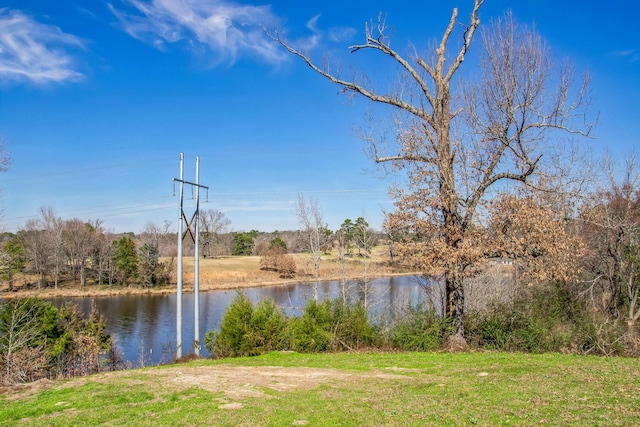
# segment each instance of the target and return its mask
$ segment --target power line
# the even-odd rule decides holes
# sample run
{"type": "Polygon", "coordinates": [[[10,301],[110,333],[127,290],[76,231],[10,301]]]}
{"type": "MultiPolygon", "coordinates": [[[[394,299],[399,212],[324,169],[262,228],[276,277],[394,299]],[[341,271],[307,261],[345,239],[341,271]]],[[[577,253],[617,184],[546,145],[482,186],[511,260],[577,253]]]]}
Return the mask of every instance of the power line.
{"type": "MultiPolygon", "coordinates": [[[[64,211],[55,214],[62,219],[70,219],[76,217],[86,217],[92,215],[98,214],[100,219],[108,217],[112,217],[136,214],[145,212],[169,209],[173,205],[165,201],[162,205],[145,203],[146,204],[130,204],[120,205],[114,204],[90,206],[64,211]]],[[[40,214],[34,214],[17,217],[2,219],[0,223],[6,227],[15,227],[17,228],[28,220],[38,218],[40,214]]],[[[174,197],[170,195],[157,198],[147,199],[142,201],[155,201],[174,197]]]]}
{"type": "MultiPolygon", "coordinates": [[[[342,190],[322,190],[288,191],[218,192],[209,194],[209,202],[214,201],[219,204],[230,203],[236,201],[258,202],[281,201],[293,201],[298,193],[318,195],[324,201],[359,200],[374,200],[379,199],[382,192],[386,193],[386,189],[344,189],[342,190]]],[[[176,197],[172,195],[166,195],[158,197],[144,199],[132,204],[132,202],[115,203],[85,206],[59,212],[55,214],[63,219],[70,219],[74,217],[85,217],[98,214],[99,219],[123,216],[170,209],[174,204],[162,202],[168,198],[176,197]],[[138,203],[141,202],[158,202],[162,204],[150,203],[138,203]]],[[[0,219],[2,225],[9,228],[18,228],[28,220],[38,218],[40,213],[0,219]]]]}
{"type": "Polygon", "coordinates": [[[273,201],[294,200],[298,194],[316,195],[324,200],[357,200],[353,198],[358,196],[358,200],[365,200],[378,199],[383,192],[386,196],[387,189],[335,189],[331,190],[311,190],[289,191],[272,191],[250,192],[213,192],[209,194],[211,199],[217,201],[248,200],[273,201]]]}
{"type": "MultiPolygon", "coordinates": [[[[348,189],[346,190],[319,190],[297,191],[275,191],[253,192],[226,192],[210,193],[210,199],[214,199],[217,201],[232,201],[236,199],[244,199],[264,201],[277,201],[288,200],[300,193],[305,194],[313,194],[333,196],[328,200],[342,200],[341,196],[351,197],[356,194],[368,195],[371,196],[384,190],[378,189],[348,189]]],[[[65,218],[73,217],[75,215],[84,215],[114,211],[133,208],[147,208],[153,206],[148,204],[137,204],[129,205],[130,202],[123,202],[122,206],[118,203],[85,206],[63,211],[57,213],[60,217],[65,218]]],[[[10,222],[34,218],[38,218],[39,214],[34,214],[8,218],[4,218],[3,222],[10,222]]],[[[139,202],[155,201],[175,197],[175,195],[165,195],[163,196],[139,200],[139,202]]],[[[158,206],[157,209],[163,209],[171,205],[158,206]]]]}
{"type": "Polygon", "coordinates": [[[22,183],[27,182],[39,182],[44,179],[59,178],[64,178],[57,181],[72,180],[79,180],[86,177],[119,176],[126,174],[138,172],[145,169],[155,169],[159,165],[167,164],[172,158],[160,158],[162,159],[144,160],[138,160],[134,162],[124,163],[121,162],[112,164],[101,165],[89,168],[67,168],[46,173],[34,173],[30,171],[25,174],[15,174],[13,170],[9,169],[3,177],[2,182],[4,184],[18,181],[22,183]],[[110,173],[108,176],[106,172],[110,173]]]}

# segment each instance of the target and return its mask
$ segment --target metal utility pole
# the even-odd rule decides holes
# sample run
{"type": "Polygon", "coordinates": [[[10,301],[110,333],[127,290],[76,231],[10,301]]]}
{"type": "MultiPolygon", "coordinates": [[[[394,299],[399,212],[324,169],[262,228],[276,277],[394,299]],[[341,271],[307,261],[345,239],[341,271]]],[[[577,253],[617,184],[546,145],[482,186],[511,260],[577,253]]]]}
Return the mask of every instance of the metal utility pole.
{"type": "Polygon", "coordinates": [[[199,157],[196,157],[196,183],[184,180],[184,155],[180,152],[180,178],[173,178],[174,182],[179,182],[179,206],[180,210],[179,215],[178,240],[177,281],[176,336],[176,358],[182,357],[182,310],[183,270],[182,266],[183,252],[183,241],[187,233],[191,236],[194,245],[194,341],[193,345],[196,355],[200,355],[199,306],[199,194],[199,190],[201,187],[208,190],[208,186],[200,185],[199,180],[199,157]],[[195,211],[190,221],[188,221],[183,209],[184,183],[195,187],[196,205],[195,211]],[[184,231],[183,224],[187,224],[187,231],[184,231]],[[194,230],[190,229],[193,224],[194,230]]]}
{"type": "Polygon", "coordinates": [[[194,217],[195,217],[194,262],[194,350],[196,355],[200,357],[200,352],[201,346],[200,341],[199,318],[199,237],[199,191],[200,187],[199,182],[199,156],[196,156],[196,180],[195,185],[196,207],[194,217]]]}
{"type": "Polygon", "coordinates": [[[182,356],[182,302],[183,280],[182,258],[183,256],[182,250],[183,234],[183,217],[184,213],[183,208],[184,169],[184,154],[180,152],[180,164],[179,187],[179,214],[178,239],[177,268],[177,297],[176,320],[176,357],[179,358],[182,356]]]}

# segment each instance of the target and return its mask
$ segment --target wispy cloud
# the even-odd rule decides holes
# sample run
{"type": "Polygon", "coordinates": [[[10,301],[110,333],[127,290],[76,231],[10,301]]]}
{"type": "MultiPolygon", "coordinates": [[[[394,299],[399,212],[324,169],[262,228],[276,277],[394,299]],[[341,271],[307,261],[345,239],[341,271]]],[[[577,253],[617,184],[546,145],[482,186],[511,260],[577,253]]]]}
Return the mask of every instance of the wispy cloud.
{"type": "Polygon", "coordinates": [[[355,35],[357,31],[353,28],[349,27],[334,27],[329,29],[329,37],[332,41],[337,42],[342,42],[350,39],[355,35]]]}
{"type": "Polygon", "coordinates": [[[640,52],[636,49],[630,49],[628,50],[623,50],[615,51],[610,53],[608,56],[628,59],[631,63],[638,61],[640,58],[640,52]]]}
{"type": "Polygon", "coordinates": [[[120,0],[131,7],[126,11],[118,8],[113,4],[109,4],[110,9],[118,19],[125,31],[135,38],[153,45],[159,49],[163,49],[167,43],[183,43],[195,50],[205,49],[215,54],[217,62],[226,61],[235,62],[240,56],[249,56],[273,63],[283,61],[287,57],[271,40],[267,38],[262,30],[262,25],[271,25],[276,21],[276,17],[268,6],[241,5],[225,0],[120,0]]]}
{"type": "Polygon", "coordinates": [[[318,20],[320,19],[320,15],[316,15],[308,21],[306,25],[307,29],[311,31],[312,35],[298,42],[297,44],[302,46],[303,50],[310,50],[317,46],[320,42],[323,36],[322,32],[318,27],[318,20]]]}
{"type": "Polygon", "coordinates": [[[82,78],[83,74],[76,70],[73,58],[67,50],[71,48],[84,48],[84,42],[76,36],[64,33],[59,27],[40,23],[22,12],[5,9],[0,9],[0,80],[7,81],[30,81],[40,84],[52,82],[74,81],[82,78]]]}
{"type": "Polygon", "coordinates": [[[304,50],[310,50],[318,46],[325,37],[325,32],[331,42],[343,42],[351,38],[356,33],[355,29],[347,27],[331,27],[324,31],[320,27],[318,24],[321,15],[317,15],[306,22],[306,27],[312,34],[306,38],[299,40],[296,44],[304,50]]]}

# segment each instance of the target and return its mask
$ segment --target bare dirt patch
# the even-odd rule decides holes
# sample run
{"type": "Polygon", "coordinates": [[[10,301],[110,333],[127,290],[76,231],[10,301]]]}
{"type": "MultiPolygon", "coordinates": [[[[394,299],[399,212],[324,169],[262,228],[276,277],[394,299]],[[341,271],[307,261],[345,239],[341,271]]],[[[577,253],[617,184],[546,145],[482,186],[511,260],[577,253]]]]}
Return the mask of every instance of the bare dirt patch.
{"type": "Polygon", "coordinates": [[[348,372],[331,369],[313,368],[289,368],[274,366],[251,367],[220,365],[216,366],[173,367],[140,371],[123,371],[99,374],[87,377],[78,378],[61,383],[56,381],[45,380],[30,384],[7,388],[1,391],[11,400],[26,399],[40,391],[58,386],[64,388],[80,386],[90,381],[105,383],[124,381],[132,385],[143,385],[153,392],[178,391],[193,387],[216,393],[223,393],[226,400],[219,402],[230,410],[236,408],[229,401],[250,397],[268,397],[264,390],[269,389],[279,392],[287,392],[299,389],[311,389],[323,384],[338,382],[344,384],[375,378],[386,380],[403,379],[411,379],[407,376],[392,374],[380,371],[368,372],[348,372]],[[125,378],[135,373],[135,378],[125,378]]]}
{"type": "Polygon", "coordinates": [[[18,400],[27,398],[35,395],[39,392],[50,388],[54,386],[57,382],[47,379],[42,379],[31,383],[6,386],[0,386],[0,395],[5,395],[8,400],[18,400]]]}
{"type": "Polygon", "coordinates": [[[344,382],[355,381],[365,378],[377,377],[387,379],[408,377],[399,375],[391,375],[387,373],[352,373],[330,369],[308,368],[286,368],[274,366],[258,367],[226,366],[216,366],[214,367],[182,367],[165,370],[149,371],[149,375],[165,387],[172,385],[178,388],[198,387],[211,392],[223,392],[227,398],[234,399],[245,397],[264,397],[264,392],[260,390],[265,388],[281,392],[285,392],[297,389],[309,389],[314,388],[321,384],[335,381],[344,382]]]}

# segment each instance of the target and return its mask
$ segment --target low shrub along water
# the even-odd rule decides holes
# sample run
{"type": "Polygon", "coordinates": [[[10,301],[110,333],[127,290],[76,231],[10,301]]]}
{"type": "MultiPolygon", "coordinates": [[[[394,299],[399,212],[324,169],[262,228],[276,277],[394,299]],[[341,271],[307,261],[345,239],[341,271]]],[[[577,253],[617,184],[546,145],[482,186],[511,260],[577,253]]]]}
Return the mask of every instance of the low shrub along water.
{"type": "Polygon", "coordinates": [[[243,293],[239,292],[231,303],[223,317],[219,331],[208,331],[205,336],[205,347],[212,355],[219,357],[250,356],[267,353],[274,350],[291,350],[304,353],[351,351],[369,348],[387,348],[391,346],[405,350],[433,350],[439,347],[450,328],[448,322],[421,308],[409,310],[402,318],[398,319],[388,333],[383,332],[380,327],[371,322],[362,303],[347,304],[343,299],[330,299],[321,301],[309,300],[299,317],[287,317],[271,299],[265,299],[254,305],[243,293]]]}
{"type": "MultiPolygon", "coordinates": [[[[409,306],[399,309],[394,317],[383,326],[372,322],[361,302],[349,303],[339,298],[320,301],[309,300],[299,317],[286,317],[272,299],[266,299],[254,304],[240,291],[226,310],[219,332],[209,331],[205,336],[206,349],[216,357],[260,355],[274,350],[290,350],[304,353],[353,351],[367,349],[414,351],[432,351],[440,349],[454,331],[449,319],[439,315],[427,305],[409,306]]],[[[623,336],[622,326],[614,324],[596,327],[597,321],[593,313],[573,295],[567,285],[561,283],[536,289],[516,300],[492,305],[481,312],[467,314],[465,321],[465,337],[471,347],[493,350],[531,352],[529,353],[558,352],[584,354],[622,355],[630,354],[627,343],[614,337],[623,336]]]]}

